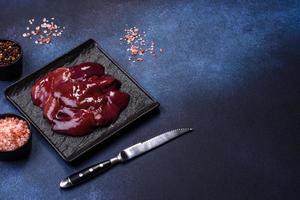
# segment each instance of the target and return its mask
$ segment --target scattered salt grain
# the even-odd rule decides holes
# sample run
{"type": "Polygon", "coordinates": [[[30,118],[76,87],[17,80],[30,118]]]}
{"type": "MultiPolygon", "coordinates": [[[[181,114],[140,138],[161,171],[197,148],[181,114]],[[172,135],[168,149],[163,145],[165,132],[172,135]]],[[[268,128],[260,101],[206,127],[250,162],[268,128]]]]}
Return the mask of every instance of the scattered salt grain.
{"type": "MultiPolygon", "coordinates": [[[[146,40],[146,32],[144,31],[140,31],[140,29],[136,27],[131,27],[133,28],[128,28],[124,29],[125,33],[123,37],[119,38],[120,41],[126,44],[127,48],[126,50],[129,51],[129,56],[128,60],[135,62],[137,61],[140,62],[144,61],[144,56],[148,51],[150,55],[155,56],[156,56],[156,46],[154,42],[155,41],[150,41],[150,42],[146,40]]],[[[163,53],[163,50],[159,48],[159,52],[163,53]]]]}
{"type": "MultiPolygon", "coordinates": [[[[45,16],[41,21],[41,23],[40,24],[36,24],[37,26],[31,30],[30,31],[30,27],[26,27],[26,30],[29,31],[22,34],[23,37],[27,37],[31,39],[33,38],[35,44],[47,44],[51,43],[53,37],[59,37],[61,36],[63,31],[62,29],[65,29],[65,27],[61,28],[56,23],[54,20],[56,19],[53,17],[51,19],[47,19],[45,16]]],[[[34,19],[31,19],[28,21],[30,25],[33,25],[34,19]]]]}

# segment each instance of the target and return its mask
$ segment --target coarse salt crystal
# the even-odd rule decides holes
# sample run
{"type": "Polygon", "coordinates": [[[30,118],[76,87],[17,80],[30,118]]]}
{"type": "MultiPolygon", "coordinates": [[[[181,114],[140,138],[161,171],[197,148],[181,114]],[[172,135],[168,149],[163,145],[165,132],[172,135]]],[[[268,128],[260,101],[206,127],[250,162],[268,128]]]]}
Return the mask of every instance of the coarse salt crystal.
{"type": "Polygon", "coordinates": [[[16,149],[24,145],[29,138],[30,132],[27,123],[23,120],[13,117],[7,117],[3,119],[0,119],[0,151],[11,151],[16,149]]]}
{"type": "MultiPolygon", "coordinates": [[[[65,27],[61,28],[56,24],[54,22],[55,17],[50,18],[49,21],[45,16],[41,21],[42,23],[37,26],[32,30],[31,31],[29,26],[27,29],[27,30],[31,32],[27,34],[23,34],[23,37],[29,37],[33,36],[34,38],[38,37],[37,39],[37,43],[42,44],[47,44],[51,42],[51,37],[54,37],[61,36],[62,32],[65,27]],[[53,21],[49,22],[50,19],[53,21]]],[[[28,23],[33,24],[33,19],[30,19],[28,23]]]]}

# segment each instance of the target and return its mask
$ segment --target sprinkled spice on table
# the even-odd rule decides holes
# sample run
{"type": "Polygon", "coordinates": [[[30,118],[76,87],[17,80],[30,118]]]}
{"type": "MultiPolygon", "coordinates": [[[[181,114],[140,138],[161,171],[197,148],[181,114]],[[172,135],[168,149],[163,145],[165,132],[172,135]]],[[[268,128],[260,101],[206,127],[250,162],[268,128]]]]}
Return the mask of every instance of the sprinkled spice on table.
{"type": "Polygon", "coordinates": [[[41,22],[37,23],[35,23],[35,19],[31,19],[28,21],[29,23],[28,27],[26,27],[26,31],[28,32],[23,33],[23,37],[31,39],[34,39],[35,44],[48,44],[52,42],[53,37],[60,37],[62,34],[65,28],[66,27],[62,27],[56,24],[55,19],[53,16],[52,18],[48,19],[47,18],[43,18],[41,22]]]}
{"type": "Polygon", "coordinates": [[[0,41],[0,65],[5,65],[13,63],[19,58],[21,54],[21,50],[19,46],[15,43],[11,41],[0,41]]]}
{"type": "Polygon", "coordinates": [[[13,117],[7,117],[3,119],[0,119],[0,151],[12,151],[24,145],[28,140],[30,135],[30,131],[26,121],[13,117]]]}
{"type": "MultiPolygon", "coordinates": [[[[153,56],[157,56],[157,48],[154,41],[147,41],[146,36],[147,35],[145,31],[141,32],[139,28],[135,27],[131,28],[129,28],[124,30],[125,33],[123,37],[120,38],[120,41],[124,42],[127,46],[127,50],[130,54],[128,60],[129,60],[133,62],[139,61],[138,62],[144,61],[144,55],[148,53],[153,56]]],[[[161,52],[162,54],[163,50],[161,47],[159,50],[160,54],[161,52]]]]}

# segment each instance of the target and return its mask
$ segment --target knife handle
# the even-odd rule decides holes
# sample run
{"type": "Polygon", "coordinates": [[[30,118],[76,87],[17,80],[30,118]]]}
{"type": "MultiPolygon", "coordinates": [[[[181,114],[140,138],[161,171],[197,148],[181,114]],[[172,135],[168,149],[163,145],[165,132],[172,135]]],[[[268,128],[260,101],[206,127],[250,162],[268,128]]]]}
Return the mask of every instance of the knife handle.
{"type": "Polygon", "coordinates": [[[110,160],[105,160],[107,161],[102,162],[86,168],[80,171],[69,176],[70,180],[73,185],[76,185],[89,179],[92,178],[97,175],[106,171],[110,168],[112,167],[112,162],[111,164],[110,160]]]}
{"type": "Polygon", "coordinates": [[[63,188],[67,188],[72,187],[90,179],[98,175],[99,174],[103,173],[112,167],[116,163],[111,160],[107,160],[100,163],[93,165],[82,170],[71,175],[65,179],[60,182],[60,187],[63,188]]]}
{"type": "Polygon", "coordinates": [[[64,179],[60,182],[60,187],[64,189],[67,188],[72,187],[90,179],[94,177],[99,174],[103,173],[109,169],[116,164],[117,164],[124,161],[120,152],[117,156],[110,159],[97,164],[91,166],[73,174],[70,176],[64,179]]]}

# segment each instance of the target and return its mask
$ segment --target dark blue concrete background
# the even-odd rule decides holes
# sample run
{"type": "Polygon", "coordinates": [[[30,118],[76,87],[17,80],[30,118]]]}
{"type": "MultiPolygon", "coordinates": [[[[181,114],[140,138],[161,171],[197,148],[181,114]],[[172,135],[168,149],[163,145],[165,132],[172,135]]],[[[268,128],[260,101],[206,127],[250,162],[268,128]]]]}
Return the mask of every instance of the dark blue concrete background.
{"type": "MultiPolygon", "coordinates": [[[[24,49],[24,76],[38,69],[89,38],[93,38],[155,97],[161,104],[160,113],[142,121],[105,145],[81,162],[75,165],[65,163],[38,132],[33,131],[33,148],[30,156],[27,160],[12,162],[0,162],[0,199],[231,199],[280,199],[291,200],[300,198],[300,135],[300,1],[139,1],[135,0],[127,1],[60,1],[0,0],[0,38],[7,38],[19,41],[24,49]],[[58,186],[60,179],[81,168],[115,155],[122,148],[176,127],[194,127],[195,131],[127,164],[118,166],[101,176],[81,186],[69,191],[61,191],[58,186]],[[125,47],[119,44],[119,39],[126,24],[148,31],[149,38],[156,40],[157,44],[166,50],[163,54],[155,59],[149,57],[143,63],[132,63],[128,61],[125,47]],[[67,26],[62,38],[55,39],[51,45],[40,46],[22,37],[29,18],[35,19],[55,16],[61,24],[67,26]]],[[[0,112],[18,112],[5,98],[2,92],[0,96],[0,112]]],[[[0,82],[1,92],[13,82],[0,82]]]]}

